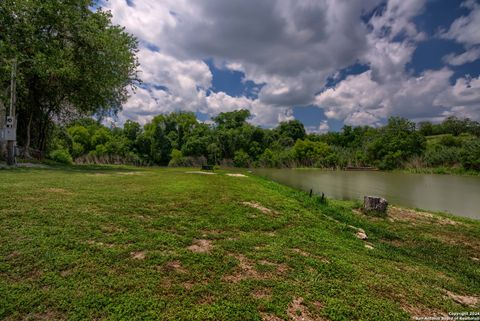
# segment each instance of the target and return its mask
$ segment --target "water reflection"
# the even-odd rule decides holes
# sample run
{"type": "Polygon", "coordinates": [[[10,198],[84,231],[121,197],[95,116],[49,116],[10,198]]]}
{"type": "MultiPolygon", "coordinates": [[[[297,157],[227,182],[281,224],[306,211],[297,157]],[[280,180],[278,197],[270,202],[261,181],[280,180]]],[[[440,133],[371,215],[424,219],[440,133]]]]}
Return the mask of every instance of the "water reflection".
{"type": "Polygon", "coordinates": [[[256,169],[255,173],[267,177],[284,184],[307,191],[311,189],[317,194],[325,193],[329,197],[339,199],[362,199],[364,195],[376,195],[384,197],[392,203],[408,207],[424,209],[434,211],[441,211],[473,218],[480,219],[480,178],[449,175],[438,175],[356,171],[326,171],[314,169],[256,169]]]}

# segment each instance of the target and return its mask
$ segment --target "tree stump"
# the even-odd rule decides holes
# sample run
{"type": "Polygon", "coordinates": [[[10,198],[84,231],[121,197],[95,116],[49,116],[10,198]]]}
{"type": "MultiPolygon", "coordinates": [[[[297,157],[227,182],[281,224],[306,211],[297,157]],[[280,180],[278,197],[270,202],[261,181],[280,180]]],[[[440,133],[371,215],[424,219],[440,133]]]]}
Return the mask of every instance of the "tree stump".
{"type": "Polygon", "coordinates": [[[370,196],[365,196],[364,199],[363,211],[366,214],[377,216],[385,216],[387,215],[387,211],[388,203],[386,199],[380,197],[370,196]]]}

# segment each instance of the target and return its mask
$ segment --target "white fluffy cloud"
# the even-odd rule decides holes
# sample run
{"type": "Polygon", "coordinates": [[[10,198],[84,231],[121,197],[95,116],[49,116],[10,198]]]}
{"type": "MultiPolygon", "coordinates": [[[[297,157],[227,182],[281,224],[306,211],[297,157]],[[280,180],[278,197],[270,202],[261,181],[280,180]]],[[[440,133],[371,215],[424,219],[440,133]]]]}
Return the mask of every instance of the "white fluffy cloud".
{"type": "MultiPolygon", "coordinates": [[[[460,109],[478,118],[478,97],[465,93],[476,86],[476,80],[471,80],[469,89],[458,80],[453,86],[448,82],[453,73],[447,68],[435,71],[426,71],[420,76],[412,76],[406,70],[419,41],[423,41],[427,36],[418,30],[413,20],[425,9],[425,0],[375,0],[357,1],[335,0],[229,0],[164,0],[160,1],[134,0],[129,4],[124,0],[109,0],[103,4],[113,15],[114,22],[122,25],[140,39],[141,77],[146,85],[136,91],[125,105],[119,120],[132,119],[144,122],[156,114],[180,110],[196,111],[212,116],[220,112],[243,108],[249,109],[253,116],[252,123],[264,126],[274,126],[280,121],[292,119],[292,106],[315,105],[324,110],[327,117],[355,125],[378,124],[390,115],[401,115],[414,118],[431,119],[460,109]],[[233,97],[223,92],[211,93],[213,74],[206,63],[206,59],[212,59],[217,67],[244,72],[245,79],[262,85],[257,98],[233,97]],[[348,76],[331,89],[324,88],[327,78],[356,63],[368,65],[370,70],[361,74],[348,76]],[[467,104],[459,101],[463,94],[474,98],[467,104]]],[[[444,57],[448,64],[457,65],[478,59],[479,51],[472,46],[478,42],[479,6],[472,0],[463,4],[471,10],[469,15],[458,19],[441,36],[469,46],[464,54],[444,57]]],[[[328,131],[328,122],[322,122],[314,131],[328,131]]]]}
{"type": "Polygon", "coordinates": [[[453,22],[448,31],[444,32],[441,36],[447,39],[451,39],[468,46],[480,44],[480,5],[474,0],[467,0],[461,5],[471,10],[469,14],[465,16],[460,17],[453,22]]]}
{"type": "Polygon", "coordinates": [[[480,58],[480,47],[475,47],[468,50],[463,53],[457,55],[453,54],[446,55],[444,58],[444,61],[449,64],[455,66],[459,66],[468,63],[473,62],[480,58]]]}

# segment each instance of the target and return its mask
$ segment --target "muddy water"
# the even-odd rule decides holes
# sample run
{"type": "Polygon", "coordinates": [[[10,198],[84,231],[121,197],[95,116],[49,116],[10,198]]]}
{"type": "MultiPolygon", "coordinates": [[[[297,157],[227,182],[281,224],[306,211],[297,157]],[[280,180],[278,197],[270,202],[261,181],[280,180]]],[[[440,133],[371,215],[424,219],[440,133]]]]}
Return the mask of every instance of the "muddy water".
{"type": "Polygon", "coordinates": [[[384,197],[390,202],[397,205],[434,211],[448,212],[454,215],[480,219],[480,177],[473,177],[449,175],[412,174],[393,172],[355,171],[327,171],[315,169],[255,169],[255,173],[286,185],[306,191],[312,190],[317,194],[325,193],[327,197],[338,199],[362,199],[366,195],[376,195],[384,197]]]}

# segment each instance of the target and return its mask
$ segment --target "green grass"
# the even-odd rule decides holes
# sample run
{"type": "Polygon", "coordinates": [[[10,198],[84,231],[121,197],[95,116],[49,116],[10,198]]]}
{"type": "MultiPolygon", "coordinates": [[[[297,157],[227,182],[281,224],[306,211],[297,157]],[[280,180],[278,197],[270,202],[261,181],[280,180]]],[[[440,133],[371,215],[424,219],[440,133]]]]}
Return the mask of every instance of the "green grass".
{"type": "Polygon", "coordinates": [[[44,169],[0,170],[0,319],[13,320],[95,320],[263,320],[289,319],[296,316],[314,320],[411,320],[411,315],[432,316],[438,313],[479,310],[479,306],[463,306],[446,296],[445,290],[461,295],[480,296],[480,263],[472,258],[480,258],[480,222],[438,215],[417,217],[414,221],[366,217],[353,211],[359,204],[329,200],[325,205],[302,192],[256,177],[228,177],[220,170],[217,175],[186,174],[187,169],[146,169],[98,166],[94,167],[63,167],[44,169]],[[189,248],[196,240],[208,240],[211,246],[210,252],[194,253],[189,248]],[[365,248],[366,241],[359,240],[350,225],[365,230],[374,249],[365,248]],[[264,212],[241,203],[253,202],[271,210],[264,212]],[[303,298],[302,305],[291,304],[303,298]]]}

